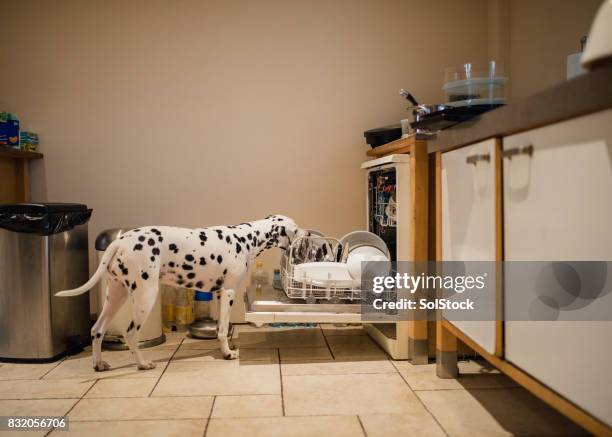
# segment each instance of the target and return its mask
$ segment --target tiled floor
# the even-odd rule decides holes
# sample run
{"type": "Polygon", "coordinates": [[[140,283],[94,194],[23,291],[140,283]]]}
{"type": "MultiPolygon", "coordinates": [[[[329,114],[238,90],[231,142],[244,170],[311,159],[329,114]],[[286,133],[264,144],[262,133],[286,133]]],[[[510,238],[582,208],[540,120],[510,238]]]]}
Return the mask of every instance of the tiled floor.
{"type": "Polygon", "coordinates": [[[50,364],[32,365],[0,364],[0,415],[67,415],[71,421],[69,433],[54,431],[50,435],[93,435],[101,433],[108,436],[154,435],[199,436],[400,436],[580,435],[584,432],[501,374],[476,362],[460,363],[462,375],[458,380],[442,380],[435,377],[435,365],[413,366],[409,362],[389,360],[380,348],[359,327],[339,328],[330,325],[301,329],[258,328],[242,325],[235,328],[234,343],[240,347],[240,360],[226,361],[219,354],[216,341],[200,341],[172,333],[163,345],[144,351],[145,356],[158,364],[155,370],[137,371],[128,352],[103,352],[113,369],[102,374],[92,371],[90,351],[50,364]]]}

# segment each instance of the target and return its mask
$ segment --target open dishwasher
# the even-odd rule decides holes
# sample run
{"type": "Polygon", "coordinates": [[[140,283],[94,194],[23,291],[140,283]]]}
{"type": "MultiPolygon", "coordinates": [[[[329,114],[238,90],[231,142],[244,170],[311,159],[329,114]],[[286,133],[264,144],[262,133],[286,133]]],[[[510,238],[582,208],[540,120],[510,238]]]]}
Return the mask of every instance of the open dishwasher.
{"type": "MultiPolygon", "coordinates": [[[[310,244],[304,240],[294,241],[281,260],[281,276],[282,290],[268,286],[259,291],[250,286],[245,294],[246,321],[258,324],[279,322],[290,323],[362,323],[361,292],[357,263],[361,269],[361,261],[391,260],[410,260],[411,234],[410,221],[412,205],[409,155],[392,155],[367,162],[361,167],[366,170],[367,216],[367,231],[355,231],[337,240],[311,230],[310,244]],[[320,263],[320,272],[305,272],[301,266],[308,264],[315,268],[314,263],[320,263]],[[348,277],[339,265],[345,264],[352,275],[348,277]],[[331,271],[338,267],[339,272],[331,271]]],[[[409,359],[408,321],[396,322],[364,323],[365,331],[394,359],[409,359]]]]}

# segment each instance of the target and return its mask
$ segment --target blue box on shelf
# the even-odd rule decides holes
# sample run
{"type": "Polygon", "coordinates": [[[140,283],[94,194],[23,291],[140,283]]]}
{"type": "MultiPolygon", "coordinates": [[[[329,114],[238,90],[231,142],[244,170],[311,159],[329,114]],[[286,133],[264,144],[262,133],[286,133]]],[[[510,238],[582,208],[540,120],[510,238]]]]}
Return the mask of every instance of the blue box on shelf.
{"type": "Polygon", "coordinates": [[[11,113],[0,112],[0,145],[15,148],[19,148],[19,122],[11,113]]]}

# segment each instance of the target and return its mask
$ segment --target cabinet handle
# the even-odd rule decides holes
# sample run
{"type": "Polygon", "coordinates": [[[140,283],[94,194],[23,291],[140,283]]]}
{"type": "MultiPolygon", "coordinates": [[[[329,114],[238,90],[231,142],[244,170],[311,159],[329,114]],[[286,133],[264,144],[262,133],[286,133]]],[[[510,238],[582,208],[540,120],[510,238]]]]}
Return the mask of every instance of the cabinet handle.
{"type": "Polygon", "coordinates": [[[466,159],[466,163],[476,165],[478,161],[483,161],[490,162],[490,155],[488,154],[477,154],[469,156],[466,159]]]}
{"type": "Polygon", "coordinates": [[[533,151],[534,151],[533,145],[527,145],[529,146],[520,147],[509,149],[503,151],[502,156],[505,158],[512,159],[513,156],[518,155],[527,155],[531,157],[533,155],[533,151]]]}

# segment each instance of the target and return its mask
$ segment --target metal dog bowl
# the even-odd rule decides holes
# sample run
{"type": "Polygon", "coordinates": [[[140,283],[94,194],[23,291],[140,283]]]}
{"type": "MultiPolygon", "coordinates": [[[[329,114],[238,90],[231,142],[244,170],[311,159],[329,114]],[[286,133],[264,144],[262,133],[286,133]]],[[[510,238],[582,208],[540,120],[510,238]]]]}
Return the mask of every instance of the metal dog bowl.
{"type": "MultiPolygon", "coordinates": [[[[204,319],[202,320],[198,320],[193,323],[189,326],[189,332],[192,337],[200,339],[217,339],[217,321],[210,319],[204,319]]],[[[228,335],[230,338],[232,333],[233,327],[230,322],[228,330],[228,335]]]]}

